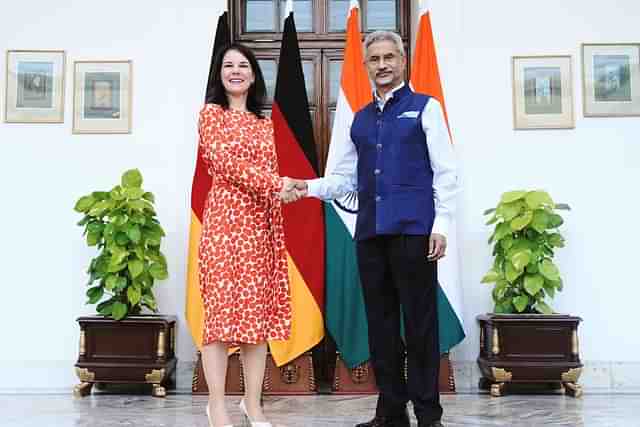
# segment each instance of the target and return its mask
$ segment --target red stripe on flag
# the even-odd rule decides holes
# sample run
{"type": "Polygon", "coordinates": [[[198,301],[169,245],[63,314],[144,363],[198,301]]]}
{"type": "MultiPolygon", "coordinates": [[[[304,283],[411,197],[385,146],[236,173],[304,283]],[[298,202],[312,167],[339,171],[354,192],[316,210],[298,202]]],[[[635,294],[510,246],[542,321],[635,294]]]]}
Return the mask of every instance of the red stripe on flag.
{"type": "MultiPolygon", "coordinates": [[[[285,204],[283,208],[286,247],[307,285],[321,311],[324,312],[324,255],[325,251],[324,230],[324,220],[322,202],[314,198],[306,198],[293,203],[285,204]]],[[[280,175],[306,179],[311,179],[317,177],[278,106],[274,101],[272,112],[272,117],[276,139],[276,146],[280,175]]]]}

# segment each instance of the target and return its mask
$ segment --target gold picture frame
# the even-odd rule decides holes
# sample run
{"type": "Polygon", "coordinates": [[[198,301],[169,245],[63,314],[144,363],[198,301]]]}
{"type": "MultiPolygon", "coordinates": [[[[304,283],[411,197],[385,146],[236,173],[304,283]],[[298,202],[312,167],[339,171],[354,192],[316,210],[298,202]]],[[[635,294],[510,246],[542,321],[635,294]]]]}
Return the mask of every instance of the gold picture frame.
{"type": "Polygon", "coordinates": [[[581,44],[582,60],[583,104],[583,113],[585,117],[619,117],[640,116],[640,43],[608,43],[588,44],[581,44]]]}
{"type": "Polygon", "coordinates": [[[512,56],[513,115],[514,129],[571,129],[575,127],[572,68],[572,57],[568,55],[550,55],[546,56],[512,56]]]}
{"type": "Polygon", "coordinates": [[[66,54],[65,50],[6,50],[5,101],[4,122],[9,123],[64,123],[64,105],[66,54]]]}
{"type": "Polygon", "coordinates": [[[110,61],[74,61],[74,93],[73,134],[127,134],[132,132],[132,60],[112,60],[110,61]]]}

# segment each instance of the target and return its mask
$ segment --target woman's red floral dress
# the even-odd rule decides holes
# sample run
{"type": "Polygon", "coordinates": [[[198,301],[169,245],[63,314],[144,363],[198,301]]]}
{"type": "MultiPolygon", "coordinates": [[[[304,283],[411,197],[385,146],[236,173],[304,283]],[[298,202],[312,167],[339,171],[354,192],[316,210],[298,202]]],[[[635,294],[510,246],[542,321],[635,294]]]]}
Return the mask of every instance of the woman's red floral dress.
{"type": "Polygon", "coordinates": [[[285,340],[289,338],[291,325],[291,309],[281,201],[276,195],[283,185],[278,173],[272,121],[268,118],[260,119],[251,113],[226,109],[214,104],[207,104],[200,112],[199,124],[200,142],[204,159],[212,178],[212,186],[207,198],[203,216],[203,225],[199,250],[199,279],[205,314],[203,346],[219,340],[233,344],[262,342],[268,340],[285,340]]]}

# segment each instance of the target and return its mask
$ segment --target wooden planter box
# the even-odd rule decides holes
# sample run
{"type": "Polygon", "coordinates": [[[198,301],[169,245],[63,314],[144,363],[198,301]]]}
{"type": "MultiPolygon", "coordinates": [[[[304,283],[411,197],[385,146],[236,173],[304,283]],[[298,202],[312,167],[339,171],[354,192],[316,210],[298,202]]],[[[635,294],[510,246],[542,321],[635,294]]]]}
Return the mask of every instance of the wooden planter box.
{"type": "Polygon", "coordinates": [[[146,315],[128,317],[120,321],[98,316],[81,317],[77,319],[80,327],[80,341],[78,361],[75,365],[76,373],[81,383],[74,387],[74,395],[79,397],[88,395],[94,383],[127,383],[150,384],[152,388],[152,396],[163,397],[167,394],[164,385],[175,386],[175,372],[177,360],[175,356],[176,316],[146,315]]]}
{"type": "MultiPolygon", "coordinates": [[[[313,394],[317,392],[311,352],[307,352],[282,367],[277,367],[271,355],[267,354],[267,359],[262,391],[264,395],[306,395],[313,394]]],[[[225,389],[226,395],[244,395],[245,385],[239,351],[229,356],[225,389]]],[[[202,365],[201,353],[198,351],[198,357],[193,376],[192,387],[192,394],[208,394],[208,388],[202,365]]]]}
{"type": "MultiPolygon", "coordinates": [[[[278,368],[270,355],[268,356],[263,387],[263,395],[298,395],[315,394],[317,390],[311,352],[302,355],[290,363],[278,368]]],[[[373,370],[368,362],[353,369],[348,369],[337,353],[335,370],[333,375],[332,394],[378,394],[373,370]]],[[[225,389],[227,395],[240,395],[244,393],[244,378],[239,353],[234,353],[229,359],[225,389]]],[[[441,394],[455,394],[455,383],[448,353],[441,357],[439,385],[441,394]]],[[[194,371],[192,387],[192,394],[208,394],[208,389],[202,366],[201,354],[198,352],[198,359],[194,371]]]]}
{"type": "Polygon", "coordinates": [[[582,318],[565,315],[539,315],[535,314],[509,315],[486,314],[477,317],[480,327],[480,354],[477,360],[482,374],[479,384],[480,388],[490,390],[492,396],[501,396],[510,383],[546,383],[561,389],[571,396],[578,397],[582,394],[582,388],[577,383],[583,367],[579,357],[578,326],[582,318]]]}
{"type": "MultiPolygon", "coordinates": [[[[332,394],[378,394],[373,368],[368,361],[363,364],[350,369],[345,364],[338,353],[332,388],[332,394]]],[[[442,355],[440,360],[439,383],[439,390],[440,394],[455,394],[455,381],[448,353],[442,355]]]]}

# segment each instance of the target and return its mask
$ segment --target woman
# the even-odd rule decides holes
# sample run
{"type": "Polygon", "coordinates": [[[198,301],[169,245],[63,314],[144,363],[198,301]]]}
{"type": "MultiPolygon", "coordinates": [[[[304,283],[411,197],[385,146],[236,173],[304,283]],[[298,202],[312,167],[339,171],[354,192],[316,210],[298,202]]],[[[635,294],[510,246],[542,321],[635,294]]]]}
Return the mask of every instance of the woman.
{"type": "Polygon", "coordinates": [[[253,53],[242,45],[232,44],[219,53],[214,64],[213,94],[200,113],[199,128],[201,149],[212,178],[212,186],[206,202],[199,252],[199,277],[205,312],[202,355],[205,374],[210,392],[207,415],[211,427],[232,426],[224,404],[225,381],[229,346],[240,346],[245,378],[245,395],[239,405],[253,427],[270,427],[261,410],[260,399],[266,360],[267,340],[286,340],[290,336],[291,310],[282,214],[280,196],[286,200],[291,181],[278,175],[272,121],[259,112],[266,92],[261,71],[253,53]]]}

